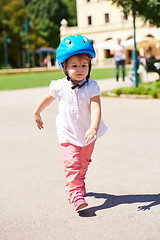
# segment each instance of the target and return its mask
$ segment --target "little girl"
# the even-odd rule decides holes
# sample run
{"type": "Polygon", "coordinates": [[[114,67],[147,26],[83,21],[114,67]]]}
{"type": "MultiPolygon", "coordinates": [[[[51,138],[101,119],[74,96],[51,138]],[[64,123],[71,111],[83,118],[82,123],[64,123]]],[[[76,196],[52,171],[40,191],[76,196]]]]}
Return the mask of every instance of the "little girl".
{"type": "Polygon", "coordinates": [[[96,139],[105,133],[106,127],[101,118],[100,89],[96,81],[90,80],[91,59],[95,57],[95,52],[90,40],[83,36],[79,35],[75,36],[71,36],[64,38],[57,49],[56,58],[61,69],[62,69],[66,76],[65,78],[54,81],[51,82],[49,91],[37,105],[34,111],[34,118],[39,129],[43,129],[43,123],[40,114],[55,98],[59,98],[59,113],[56,120],[57,133],[60,144],[61,144],[64,157],[65,185],[66,190],[69,201],[73,204],[76,211],[79,211],[88,205],[84,198],[86,193],[85,182],[84,182],[86,173],[91,160],[91,156],[93,151],[96,139]]]}

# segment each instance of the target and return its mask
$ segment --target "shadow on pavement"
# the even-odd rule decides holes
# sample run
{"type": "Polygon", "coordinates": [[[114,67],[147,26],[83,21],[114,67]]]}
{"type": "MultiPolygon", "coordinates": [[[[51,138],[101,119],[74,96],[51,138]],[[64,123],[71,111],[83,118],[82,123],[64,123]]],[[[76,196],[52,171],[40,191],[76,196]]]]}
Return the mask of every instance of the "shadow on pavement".
{"type": "Polygon", "coordinates": [[[121,204],[144,203],[142,202],[152,202],[148,205],[144,206],[140,206],[138,207],[138,211],[143,210],[143,211],[148,210],[152,207],[160,204],[160,194],[153,194],[135,195],[113,195],[102,193],[97,193],[89,192],[91,193],[87,193],[86,197],[93,197],[101,199],[105,199],[105,201],[102,205],[96,206],[83,210],[79,212],[79,216],[84,217],[92,217],[96,216],[96,212],[100,210],[111,208],[121,204]]]}

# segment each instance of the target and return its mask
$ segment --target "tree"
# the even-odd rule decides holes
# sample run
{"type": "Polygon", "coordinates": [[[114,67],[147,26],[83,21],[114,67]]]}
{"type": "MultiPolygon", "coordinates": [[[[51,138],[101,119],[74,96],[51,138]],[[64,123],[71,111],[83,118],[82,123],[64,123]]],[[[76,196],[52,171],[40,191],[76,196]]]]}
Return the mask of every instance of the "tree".
{"type": "MultiPolygon", "coordinates": [[[[0,0],[0,7],[1,11],[0,18],[0,51],[3,53],[4,51],[4,40],[6,37],[11,39],[10,43],[7,43],[8,49],[9,60],[9,64],[14,67],[17,66],[17,58],[19,60],[20,52],[26,52],[26,33],[28,30],[28,39],[30,51],[34,52],[37,48],[45,46],[57,47],[59,43],[60,37],[60,31],[59,33],[61,19],[65,18],[68,22],[69,26],[76,25],[76,0],[12,0],[0,0]],[[27,28],[27,31],[24,29],[27,28]]],[[[3,65],[4,61],[4,54],[1,54],[0,57],[0,65],[3,65]]]]}
{"type": "MultiPolygon", "coordinates": [[[[30,17],[29,11],[25,8],[22,0],[0,0],[1,13],[0,16],[0,50],[2,53],[4,52],[3,45],[5,37],[8,36],[11,40],[8,46],[9,64],[16,68],[18,60],[20,57],[20,53],[26,51],[26,38],[25,33],[24,24],[27,21],[31,23],[30,26],[28,24],[29,30],[28,34],[30,45],[30,50],[33,51],[35,50],[46,43],[39,34],[36,22],[32,17],[30,17]]],[[[4,54],[0,54],[0,65],[3,65],[4,59],[4,54]]]]}
{"type": "MultiPolygon", "coordinates": [[[[0,47],[3,51],[3,43],[5,36],[9,36],[9,37],[11,40],[9,50],[10,60],[15,63],[17,58],[17,53],[20,45],[21,47],[22,43],[19,33],[19,32],[21,28],[20,26],[21,26],[24,20],[24,16],[27,14],[25,9],[22,9],[22,6],[19,0],[15,0],[17,1],[5,1],[1,2],[1,9],[0,28],[0,39],[1,47],[0,47]]],[[[3,63],[3,55],[1,55],[1,60],[3,63]]]]}
{"type": "Polygon", "coordinates": [[[63,0],[64,3],[68,9],[69,16],[68,17],[66,20],[68,21],[68,25],[70,26],[74,26],[77,25],[77,13],[76,4],[76,0],[63,0]]]}
{"type": "Polygon", "coordinates": [[[74,12],[75,6],[75,0],[44,0],[31,0],[27,6],[31,14],[37,19],[38,23],[38,28],[42,37],[48,42],[51,47],[57,48],[57,47],[59,43],[60,33],[59,28],[60,30],[60,23],[63,18],[65,18],[69,23],[73,24],[75,21],[75,10],[74,12]]]}
{"type": "Polygon", "coordinates": [[[144,20],[149,22],[150,24],[155,26],[160,27],[160,20],[159,22],[160,16],[160,1],[158,0],[110,0],[114,3],[112,4],[117,4],[117,6],[122,6],[126,14],[130,14],[129,13],[132,9],[134,7],[136,11],[137,16],[141,16],[144,20]]]}

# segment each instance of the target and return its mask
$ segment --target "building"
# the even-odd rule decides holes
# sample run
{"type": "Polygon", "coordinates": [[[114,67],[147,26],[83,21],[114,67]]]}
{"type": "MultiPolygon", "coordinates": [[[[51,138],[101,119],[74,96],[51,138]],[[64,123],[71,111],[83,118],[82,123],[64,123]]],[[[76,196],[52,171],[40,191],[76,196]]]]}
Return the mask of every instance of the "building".
{"type": "MultiPolygon", "coordinates": [[[[132,58],[133,40],[133,20],[132,16],[126,17],[124,13],[123,14],[123,9],[112,4],[111,0],[76,0],[77,8],[77,20],[78,24],[74,27],[67,27],[67,22],[64,18],[61,23],[60,34],[61,32],[61,39],[69,35],[75,35],[80,34],[85,36],[92,40],[97,53],[96,64],[100,66],[113,64],[113,58],[110,53],[110,49],[114,43],[117,38],[121,38],[126,47],[126,51],[127,63],[131,63],[130,62],[132,58]]],[[[149,48],[151,49],[154,56],[160,56],[160,29],[151,27],[147,24],[144,24],[143,20],[137,17],[136,24],[137,48],[141,56],[145,56],[145,51],[149,48]]]]}

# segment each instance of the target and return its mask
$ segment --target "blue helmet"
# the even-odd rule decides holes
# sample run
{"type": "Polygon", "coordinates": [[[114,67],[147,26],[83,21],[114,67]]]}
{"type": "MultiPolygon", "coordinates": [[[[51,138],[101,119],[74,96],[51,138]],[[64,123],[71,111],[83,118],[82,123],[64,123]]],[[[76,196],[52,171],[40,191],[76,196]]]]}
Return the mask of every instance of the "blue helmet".
{"type": "Polygon", "coordinates": [[[58,48],[56,52],[56,59],[60,67],[62,68],[62,63],[69,58],[74,55],[84,53],[88,54],[93,58],[96,56],[95,51],[92,44],[89,39],[81,35],[77,35],[75,36],[69,36],[63,39],[61,43],[60,43],[58,48]]]}

